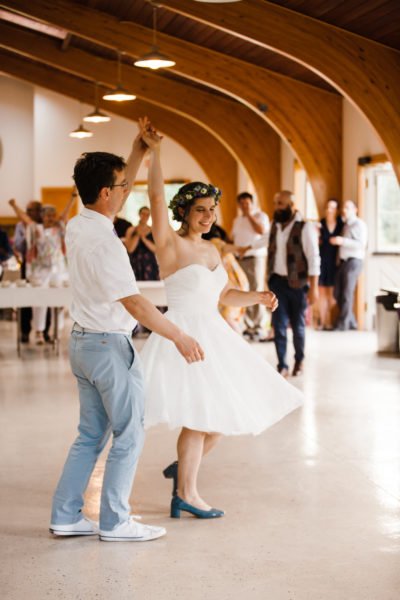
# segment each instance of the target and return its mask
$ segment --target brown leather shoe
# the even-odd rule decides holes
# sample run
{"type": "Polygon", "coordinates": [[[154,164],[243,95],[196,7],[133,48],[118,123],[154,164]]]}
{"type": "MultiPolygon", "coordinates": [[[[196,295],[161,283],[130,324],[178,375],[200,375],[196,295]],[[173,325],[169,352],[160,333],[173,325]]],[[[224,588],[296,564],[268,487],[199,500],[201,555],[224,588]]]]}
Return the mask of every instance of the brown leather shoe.
{"type": "Polygon", "coordinates": [[[292,374],[293,376],[297,376],[301,374],[303,370],[303,362],[301,361],[296,361],[294,366],[292,374]]]}
{"type": "Polygon", "coordinates": [[[289,374],[289,372],[287,368],[285,367],[281,367],[283,368],[278,368],[279,375],[280,373],[285,379],[288,378],[289,374]]]}

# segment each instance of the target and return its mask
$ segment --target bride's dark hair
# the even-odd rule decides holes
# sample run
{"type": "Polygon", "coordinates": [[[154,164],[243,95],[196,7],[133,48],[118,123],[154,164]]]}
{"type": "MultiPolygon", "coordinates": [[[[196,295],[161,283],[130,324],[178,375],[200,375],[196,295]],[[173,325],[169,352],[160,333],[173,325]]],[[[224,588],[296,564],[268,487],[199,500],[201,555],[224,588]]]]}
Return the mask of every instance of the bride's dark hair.
{"type": "Polygon", "coordinates": [[[191,207],[194,203],[196,199],[210,197],[214,198],[216,204],[218,204],[221,194],[221,190],[213,185],[200,182],[191,182],[181,187],[169,203],[169,207],[172,211],[173,215],[173,219],[179,222],[184,222],[187,215],[191,207]]]}

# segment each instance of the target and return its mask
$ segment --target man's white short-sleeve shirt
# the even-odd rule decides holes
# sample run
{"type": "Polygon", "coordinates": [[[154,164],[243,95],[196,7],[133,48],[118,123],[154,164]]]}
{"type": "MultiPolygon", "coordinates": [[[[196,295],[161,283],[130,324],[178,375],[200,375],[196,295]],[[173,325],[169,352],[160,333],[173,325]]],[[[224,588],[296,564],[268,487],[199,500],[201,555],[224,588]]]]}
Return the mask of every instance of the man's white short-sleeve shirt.
{"type": "Polygon", "coordinates": [[[119,299],[140,293],[135,279],[126,249],[116,234],[111,220],[106,216],[85,207],[80,214],[69,221],[66,230],[66,238],[67,258],[72,296],[71,316],[81,327],[101,332],[131,333],[136,325],[135,319],[128,313],[119,301],[119,299]]]}
{"type": "MultiPolygon", "coordinates": [[[[264,228],[264,234],[259,234],[255,231],[247,217],[242,215],[236,217],[233,224],[232,235],[234,244],[241,247],[252,246],[259,240],[263,239],[268,234],[270,225],[268,215],[261,211],[255,211],[251,216],[264,228]]],[[[244,256],[247,257],[263,257],[267,255],[267,245],[257,245],[257,248],[253,248],[247,251],[244,256]]]]}

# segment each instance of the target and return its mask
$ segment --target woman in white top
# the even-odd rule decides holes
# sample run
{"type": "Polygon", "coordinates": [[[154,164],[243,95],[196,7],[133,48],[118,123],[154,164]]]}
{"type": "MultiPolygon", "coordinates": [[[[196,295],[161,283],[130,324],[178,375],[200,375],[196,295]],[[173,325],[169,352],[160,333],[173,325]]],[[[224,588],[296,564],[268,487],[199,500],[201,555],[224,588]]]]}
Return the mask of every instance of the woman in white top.
{"type": "MultiPolygon", "coordinates": [[[[36,223],[17,203],[14,198],[9,201],[10,205],[26,227],[27,252],[26,257],[26,277],[33,285],[48,286],[53,277],[57,282],[67,277],[65,254],[65,225],[68,219],[69,212],[78,195],[75,188],[61,215],[58,217],[56,208],[52,205],[45,205],[41,207],[41,213],[42,223],[36,223]]],[[[47,307],[33,307],[33,324],[36,334],[36,344],[44,344],[44,335],[47,307]]]]}
{"type": "Polygon", "coordinates": [[[216,206],[220,196],[220,190],[211,185],[197,182],[183,186],[170,204],[175,218],[183,224],[177,233],[169,224],[160,159],[160,137],[147,121],[140,121],[143,141],[150,147],[149,192],[153,224],[153,233],[161,277],[165,282],[168,304],[168,318],[179,326],[185,325],[191,333],[196,332],[205,354],[205,360],[189,365],[172,354],[172,345],[156,334],[151,335],[142,352],[146,393],[145,427],[164,422],[171,428],[182,427],[177,446],[179,463],[174,463],[165,470],[164,476],[174,478],[174,488],[171,506],[171,517],[179,517],[182,509],[200,518],[222,517],[223,511],[212,508],[201,498],[197,488],[197,477],[203,455],[210,451],[221,435],[258,434],[301,404],[301,395],[278,375],[222,318],[218,310],[218,303],[234,306],[249,306],[260,302],[274,311],[277,306],[277,300],[272,292],[245,292],[232,288],[215,245],[201,238],[203,233],[207,233],[214,222],[216,206]]]}

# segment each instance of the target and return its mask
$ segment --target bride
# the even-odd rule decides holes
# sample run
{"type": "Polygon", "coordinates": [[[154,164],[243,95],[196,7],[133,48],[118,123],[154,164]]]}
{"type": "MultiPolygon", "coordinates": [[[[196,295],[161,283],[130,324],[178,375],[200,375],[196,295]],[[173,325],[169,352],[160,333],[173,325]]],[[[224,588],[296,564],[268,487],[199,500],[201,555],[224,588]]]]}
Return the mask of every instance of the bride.
{"type": "Polygon", "coordinates": [[[201,237],[211,229],[216,217],[216,208],[222,192],[212,185],[196,182],[183,185],[170,203],[174,219],[181,223],[181,228],[176,233],[169,223],[160,158],[161,138],[147,120],[143,118],[140,122],[142,138],[150,150],[149,180],[148,185],[156,253],[161,277],[164,281],[168,300],[168,318],[196,337],[203,348],[205,360],[190,364],[181,359],[168,341],[153,333],[149,338],[141,354],[144,369],[146,397],[145,427],[167,422],[170,428],[182,427],[177,444],[178,460],[164,470],[164,476],[174,480],[173,495],[171,503],[171,517],[178,518],[183,510],[199,518],[215,518],[223,516],[224,511],[213,508],[203,500],[198,491],[197,480],[202,457],[214,447],[221,435],[258,434],[301,404],[303,396],[288,383],[223,320],[218,311],[218,303],[240,307],[262,304],[273,311],[279,305],[273,292],[244,292],[232,288],[215,246],[201,237]]]}

